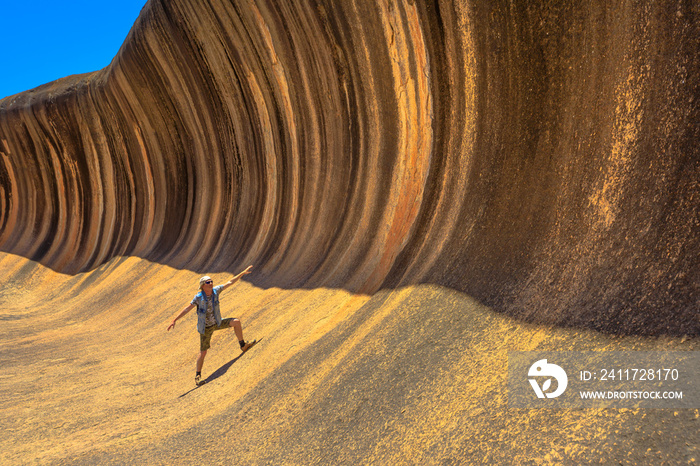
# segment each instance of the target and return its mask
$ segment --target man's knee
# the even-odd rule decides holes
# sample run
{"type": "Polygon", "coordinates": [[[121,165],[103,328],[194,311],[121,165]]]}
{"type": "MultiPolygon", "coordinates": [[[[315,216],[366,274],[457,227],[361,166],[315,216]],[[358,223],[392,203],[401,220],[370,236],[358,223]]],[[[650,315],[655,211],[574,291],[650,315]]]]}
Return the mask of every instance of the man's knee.
{"type": "Polygon", "coordinates": [[[204,358],[206,356],[207,352],[207,350],[203,350],[201,351],[200,352],[200,358],[204,358]]]}
{"type": "Polygon", "coordinates": [[[232,318],[229,323],[229,327],[233,327],[235,326],[233,325],[240,324],[240,320],[236,318],[232,318]]]}

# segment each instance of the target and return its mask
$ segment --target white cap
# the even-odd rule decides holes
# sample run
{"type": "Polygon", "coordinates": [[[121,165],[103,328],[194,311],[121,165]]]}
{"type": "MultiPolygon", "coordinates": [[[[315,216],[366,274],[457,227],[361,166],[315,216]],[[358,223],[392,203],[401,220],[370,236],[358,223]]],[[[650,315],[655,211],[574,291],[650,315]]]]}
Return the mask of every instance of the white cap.
{"type": "Polygon", "coordinates": [[[199,283],[200,289],[201,289],[203,285],[204,285],[206,281],[211,280],[211,277],[207,276],[204,276],[200,278],[199,283]]]}

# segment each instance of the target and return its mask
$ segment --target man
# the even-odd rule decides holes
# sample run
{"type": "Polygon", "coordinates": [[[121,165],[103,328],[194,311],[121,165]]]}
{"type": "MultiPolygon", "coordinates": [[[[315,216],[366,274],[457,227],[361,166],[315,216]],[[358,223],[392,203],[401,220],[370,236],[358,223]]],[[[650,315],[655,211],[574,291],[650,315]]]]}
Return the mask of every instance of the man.
{"type": "Polygon", "coordinates": [[[214,287],[212,278],[206,275],[200,279],[200,290],[189,304],[176,316],[168,327],[168,331],[174,328],[176,321],[187,314],[193,308],[197,307],[197,329],[200,334],[200,353],[197,361],[195,383],[199,386],[204,359],[210,346],[211,338],[214,331],[233,328],[243,352],[247,351],[256,341],[246,342],[243,337],[241,322],[236,318],[221,319],[219,300],[219,294],[246,275],[251,273],[252,266],[250,266],[223,285],[214,287]]]}

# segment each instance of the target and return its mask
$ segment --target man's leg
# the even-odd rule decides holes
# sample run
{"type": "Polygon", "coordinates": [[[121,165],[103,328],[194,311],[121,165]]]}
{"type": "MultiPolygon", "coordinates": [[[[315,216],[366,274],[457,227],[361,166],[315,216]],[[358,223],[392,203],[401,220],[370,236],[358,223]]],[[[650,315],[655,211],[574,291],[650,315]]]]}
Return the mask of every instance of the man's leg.
{"type": "Polygon", "coordinates": [[[197,359],[196,367],[196,371],[197,373],[201,373],[203,365],[204,360],[207,353],[207,350],[203,350],[205,351],[200,351],[199,357],[197,359]]]}
{"type": "Polygon", "coordinates": [[[243,336],[242,325],[239,319],[235,318],[234,318],[229,321],[229,326],[234,329],[235,334],[239,341],[243,341],[243,336]]]}
{"type": "Polygon", "coordinates": [[[210,346],[210,342],[213,328],[207,328],[204,334],[200,334],[200,353],[197,359],[196,368],[195,384],[200,385],[201,376],[201,372],[203,365],[204,359],[210,346]]]}
{"type": "Polygon", "coordinates": [[[246,351],[252,344],[245,341],[243,337],[242,325],[239,319],[235,318],[231,318],[229,322],[229,327],[233,328],[240,345],[242,351],[246,351]]]}

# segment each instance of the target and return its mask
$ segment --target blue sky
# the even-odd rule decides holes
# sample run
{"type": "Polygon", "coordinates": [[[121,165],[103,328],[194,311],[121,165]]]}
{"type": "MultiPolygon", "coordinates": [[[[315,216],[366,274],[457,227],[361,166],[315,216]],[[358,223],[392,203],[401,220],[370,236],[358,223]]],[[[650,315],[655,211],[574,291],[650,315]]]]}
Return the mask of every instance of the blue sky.
{"type": "Polygon", "coordinates": [[[0,0],[0,17],[2,21],[0,32],[0,99],[38,86],[65,76],[95,71],[108,65],[119,49],[147,0],[86,1],[80,0],[57,1],[31,0],[0,0]]]}

